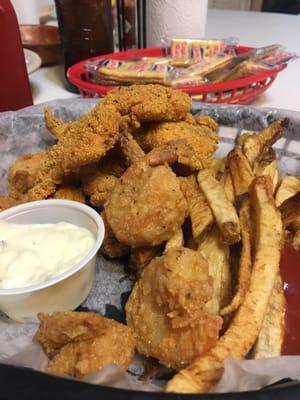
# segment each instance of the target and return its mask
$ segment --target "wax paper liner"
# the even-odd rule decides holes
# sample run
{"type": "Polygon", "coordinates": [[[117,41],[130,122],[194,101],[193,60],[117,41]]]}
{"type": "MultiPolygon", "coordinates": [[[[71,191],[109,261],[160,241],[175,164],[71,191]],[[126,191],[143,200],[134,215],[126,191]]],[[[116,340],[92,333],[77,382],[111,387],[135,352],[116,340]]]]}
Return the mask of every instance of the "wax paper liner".
{"type": "MultiPolygon", "coordinates": [[[[279,159],[279,168],[282,172],[300,176],[300,113],[282,110],[259,110],[250,107],[225,105],[221,106],[206,105],[195,102],[193,108],[194,112],[213,116],[222,126],[220,132],[221,142],[216,155],[220,156],[225,154],[234,146],[237,136],[245,130],[255,131],[261,129],[280,116],[287,116],[291,121],[285,137],[279,140],[275,146],[279,159]]],[[[0,113],[0,193],[4,194],[7,190],[7,169],[14,159],[23,153],[44,150],[53,144],[55,140],[43,125],[43,109],[45,105],[38,105],[15,112],[0,113]]],[[[271,384],[285,378],[300,379],[300,356],[283,356],[269,359],[237,361],[232,359],[227,360],[225,366],[225,372],[221,381],[211,390],[216,392],[254,390],[271,384]]],[[[81,309],[92,310],[119,321],[125,322],[124,307],[133,284],[126,272],[126,266],[116,261],[108,261],[99,254],[93,287],[88,297],[81,305],[81,309]]],[[[29,367],[45,371],[47,364],[47,359],[38,344],[32,344],[32,337],[38,325],[31,322],[23,324],[14,322],[4,316],[0,317],[0,362],[29,367]]],[[[129,389],[160,391],[164,384],[163,378],[153,381],[142,382],[137,379],[143,372],[147,360],[143,357],[136,355],[127,373],[115,366],[107,366],[100,371],[84,378],[84,381],[129,389]]],[[[97,100],[78,99],[54,101],[47,104],[55,113],[59,117],[66,121],[74,119],[91,109],[97,100]]],[[[163,370],[162,376],[168,372],[163,370]]]]}

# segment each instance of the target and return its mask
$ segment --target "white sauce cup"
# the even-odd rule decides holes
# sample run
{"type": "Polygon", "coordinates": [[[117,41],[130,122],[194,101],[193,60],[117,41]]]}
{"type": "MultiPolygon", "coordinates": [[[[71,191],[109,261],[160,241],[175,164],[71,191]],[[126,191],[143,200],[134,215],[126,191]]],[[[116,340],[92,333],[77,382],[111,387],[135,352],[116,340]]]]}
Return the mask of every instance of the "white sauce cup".
{"type": "Polygon", "coordinates": [[[104,235],[104,226],[103,221],[99,214],[88,206],[74,201],[52,199],[48,200],[36,201],[24,204],[11,208],[0,213],[0,220],[4,220],[11,223],[22,224],[54,224],[60,222],[67,222],[87,229],[95,236],[95,243],[91,250],[77,263],[67,271],[56,276],[51,279],[41,283],[24,287],[24,288],[0,289],[0,310],[13,319],[21,322],[37,320],[37,312],[51,313],[57,311],[68,311],[73,310],[79,306],[87,297],[91,289],[95,272],[96,260],[97,253],[103,241],[104,235]]]}

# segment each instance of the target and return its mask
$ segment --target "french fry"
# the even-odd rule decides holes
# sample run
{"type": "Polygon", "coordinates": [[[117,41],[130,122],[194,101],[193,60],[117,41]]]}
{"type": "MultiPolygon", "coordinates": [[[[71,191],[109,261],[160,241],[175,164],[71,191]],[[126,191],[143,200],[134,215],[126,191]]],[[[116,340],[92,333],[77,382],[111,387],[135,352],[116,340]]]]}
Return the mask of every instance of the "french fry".
{"type": "Polygon", "coordinates": [[[283,289],[283,283],[279,272],[278,272],[274,286],[269,301],[262,325],[256,342],[252,351],[252,357],[256,359],[259,358],[274,357],[280,355],[284,336],[284,319],[286,304],[283,289]]]}
{"type": "Polygon", "coordinates": [[[235,196],[240,196],[248,192],[249,185],[250,185],[254,177],[254,175],[247,159],[243,153],[240,148],[235,148],[229,153],[227,157],[229,170],[230,170],[231,177],[233,184],[235,196]]]}
{"type": "Polygon", "coordinates": [[[105,212],[106,211],[102,211],[101,214],[104,223],[105,229],[104,239],[101,248],[102,253],[106,255],[110,258],[112,259],[124,256],[128,254],[129,252],[129,247],[122,243],[118,241],[108,223],[106,219],[105,212]]]}
{"type": "Polygon", "coordinates": [[[226,244],[234,244],[240,240],[240,227],[237,213],[232,203],[228,199],[221,183],[212,176],[209,170],[203,170],[198,173],[198,181],[200,188],[204,194],[215,218],[217,224],[221,233],[222,239],[226,244]]]}
{"type": "Polygon", "coordinates": [[[255,162],[261,154],[265,146],[270,146],[274,144],[282,135],[289,122],[287,118],[280,118],[261,131],[257,134],[250,135],[246,136],[242,142],[242,150],[249,162],[252,167],[255,162]]]}
{"type": "Polygon", "coordinates": [[[299,230],[297,231],[296,231],[292,240],[292,244],[296,251],[300,251],[300,230],[299,230]]]}
{"type": "Polygon", "coordinates": [[[212,160],[212,164],[209,168],[213,176],[214,176],[218,181],[223,174],[224,174],[226,167],[226,159],[222,158],[213,158],[212,160]]]}
{"type": "Polygon", "coordinates": [[[233,204],[235,200],[235,196],[233,184],[230,172],[229,170],[226,170],[222,176],[220,180],[220,182],[223,186],[225,192],[228,199],[229,200],[230,200],[233,204]]]}
{"type": "Polygon", "coordinates": [[[300,192],[300,180],[298,177],[290,176],[284,176],[281,181],[280,185],[277,190],[275,198],[275,202],[277,207],[278,207],[285,201],[290,198],[294,196],[299,192],[300,192]]]}
{"type": "Polygon", "coordinates": [[[132,135],[127,129],[123,128],[120,135],[119,139],[119,143],[122,151],[126,159],[128,165],[130,165],[135,162],[142,158],[145,154],[144,152],[132,135]]]}
{"type": "Polygon", "coordinates": [[[145,247],[131,248],[130,257],[130,262],[138,276],[139,276],[142,270],[149,264],[152,259],[159,255],[160,251],[160,247],[158,246],[152,246],[154,247],[147,246],[143,246],[145,247]]]}
{"type": "Polygon", "coordinates": [[[251,261],[251,252],[250,229],[250,216],[249,201],[247,200],[242,203],[240,211],[240,220],[242,243],[242,247],[241,254],[239,262],[238,277],[237,291],[229,304],[221,310],[221,315],[223,316],[231,313],[237,309],[244,300],[245,296],[250,284],[252,264],[251,261]]]}
{"type": "Polygon", "coordinates": [[[201,191],[194,175],[192,175],[186,178],[180,178],[185,184],[185,191],[188,204],[188,210],[191,221],[191,225],[193,238],[197,241],[202,234],[213,224],[213,215],[204,195],[201,191]]]}
{"type": "Polygon", "coordinates": [[[212,300],[209,302],[208,307],[211,314],[218,314],[221,308],[229,301],[231,293],[231,277],[229,259],[229,246],[220,241],[218,229],[214,228],[208,233],[203,241],[198,248],[198,252],[205,258],[208,263],[208,268],[209,274],[213,280],[213,291],[212,300]]]}
{"type": "Polygon", "coordinates": [[[249,189],[251,206],[254,212],[256,245],[250,286],[243,302],[231,322],[227,330],[214,347],[203,356],[195,359],[191,365],[182,370],[169,381],[166,387],[166,392],[189,393],[201,393],[207,391],[218,381],[222,374],[225,360],[229,357],[243,359],[255,342],[261,328],[272,291],[279,268],[282,238],[282,225],[281,218],[271,194],[269,177],[259,177],[254,179],[249,189]]]}

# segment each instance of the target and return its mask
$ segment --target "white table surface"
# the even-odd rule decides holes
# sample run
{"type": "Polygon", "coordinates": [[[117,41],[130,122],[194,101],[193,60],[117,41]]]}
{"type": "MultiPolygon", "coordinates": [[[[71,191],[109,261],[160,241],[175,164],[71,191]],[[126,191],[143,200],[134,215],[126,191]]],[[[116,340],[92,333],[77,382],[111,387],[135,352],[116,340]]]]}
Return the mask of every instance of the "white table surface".
{"type": "MultiPolygon", "coordinates": [[[[225,38],[230,36],[234,36],[239,38],[241,44],[258,47],[276,43],[282,44],[292,51],[296,51],[300,55],[300,16],[281,14],[244,11],[222,10],[209,10],[208,14],[206,34],[206,38],[225,38]]],[[[300,59],[290,63],[285,71],[279,74],[277,78],[269,90],[251,104],[255,106],[279,108],[300,111],[300,59]]],[[[70,98],[75,98],[79,96],[64,89],[62,81],[62,66],[54,66],[39,69],[30,76],[30,80],[33,93],[34,103],[36,104],[55,99],[70,98]]]]}

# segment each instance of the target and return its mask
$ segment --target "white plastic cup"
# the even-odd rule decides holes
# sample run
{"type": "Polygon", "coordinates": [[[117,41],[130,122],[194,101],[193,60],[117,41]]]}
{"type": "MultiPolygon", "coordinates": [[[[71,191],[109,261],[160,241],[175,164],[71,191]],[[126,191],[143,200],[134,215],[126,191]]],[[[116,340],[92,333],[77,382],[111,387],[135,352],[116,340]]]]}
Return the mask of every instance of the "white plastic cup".
{"type": "Polygon", "coordinates": [[[11,0],[13,6],[17,16],[18,22],[20,24],[39,24],[39,16],[38,1],[36,0],[11,0]]]}
{"type": "Polygon", "coordinates": [[[152,0],[146,2],[146,36],[147,47],[161,47],[162,39],[164,39],[168,41],[173,38],[192,39],[198,39],[203,38],[205,34],[207,13],[207,0],[152,0]]]}

